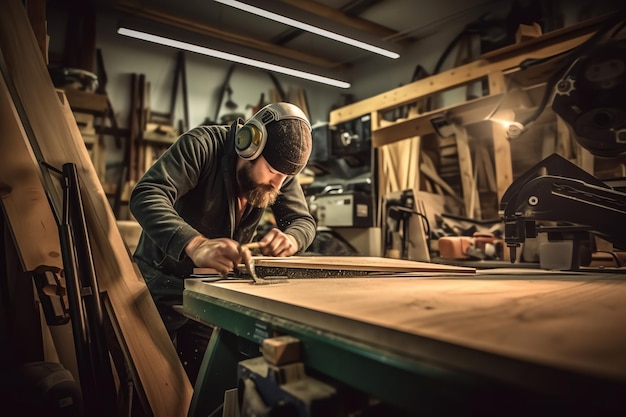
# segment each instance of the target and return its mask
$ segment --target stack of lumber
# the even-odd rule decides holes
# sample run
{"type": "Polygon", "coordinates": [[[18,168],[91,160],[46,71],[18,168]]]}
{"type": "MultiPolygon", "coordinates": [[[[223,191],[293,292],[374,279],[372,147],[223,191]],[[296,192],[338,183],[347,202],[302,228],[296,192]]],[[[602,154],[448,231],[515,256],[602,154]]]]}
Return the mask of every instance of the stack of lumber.
{"type": "Polygon", "coordinates": [[[55,216],[62,208],[62,191],[59,178],[43,166],[43,162],[59,169],[64,163],[74,163],[78,171],[97,279],[101,290],[106,292],[121,333],[120,337],[136,375],[136,383],[145,395],[149,414],[155,416],[183,416],[187,414],[192,394],[191,386],[145,284],[130,258],[116,224],[116,220],[93,166],[71,110],[64,95],[55,90],[21,2],[17,0],[5,0],[0,18],[0,61],[2,72],[0,79],[0,133],[2,137],[0,156],[0,182],[3,193],[2,203],[26,272],[40,268],[63,268],[55,216]]]}

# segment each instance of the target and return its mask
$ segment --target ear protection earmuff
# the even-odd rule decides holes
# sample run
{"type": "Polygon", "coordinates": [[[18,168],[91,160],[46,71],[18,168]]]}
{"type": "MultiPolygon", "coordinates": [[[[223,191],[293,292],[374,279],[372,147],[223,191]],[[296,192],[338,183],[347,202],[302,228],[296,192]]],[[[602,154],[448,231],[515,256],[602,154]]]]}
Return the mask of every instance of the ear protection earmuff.
{"type": "Polygon", "coordinates": [[[235,136],[235,149],[240,157],[247,160],[252,160],[257,158],[262,152],[267,142],[267,136],[266,125],[274,121],[290,119],[302,120],[308,127],[311,131],[311,125],[303,111],[298,107],[289,103],[280,102],[267,105],[260,110],[254,115],[244,124],[237,129],[235,136]]]}

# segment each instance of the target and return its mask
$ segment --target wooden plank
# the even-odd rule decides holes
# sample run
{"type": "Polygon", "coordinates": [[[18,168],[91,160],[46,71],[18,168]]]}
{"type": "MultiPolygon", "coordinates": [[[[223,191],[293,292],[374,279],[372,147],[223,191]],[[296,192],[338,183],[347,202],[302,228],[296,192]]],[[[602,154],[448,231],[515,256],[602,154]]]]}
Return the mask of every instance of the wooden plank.
{"type": "Polygon", "coordinates": [[[26,142],[26,134],[3,77],[0,77],[0,129],[2,136],[0,143],[0,195],[6,215],[11,221],[9,225],[20,251],[22,265],[28,272],[44,267],[62,269],[62,263],[58,229],[48,203],[46,194],[40,180],[40,175],[34,154],[26,142]]]}
{"type": "Polygon", "coordinates": [[[296,268],[303,269],[340,270],[365,271],[388,272],[426,272],[475,273],[475,269],[471,268],[431,263],[381,257],[351,256],[303,256],[281,257],[260,257],[254,257],[256,266],[296,268]]]}
{"type": "Polygon", "coordinates": [[[282,56],[289,59],[301,61],[312,65],[330,69],[336,68],[341,66],[341,62],[331,60],[311,54],[307,53],[300,49],[294,49],[281,46],[268,42],[264,42],[259,39],[243,36],[238,31],[232,32],[226,31],[221,28],[208,25],[206,22],[198,19],[189,19],[176,16],[156,8],[152,8],[129,0],[120,0],[115,3],[115,9],[122,12],[157,22],[205,36],[220,39],[229,42],[245,46],[247,48],[254,48],[269,52],[275,55],[282,56]]]}
{"type": "MultiPolygon", "coordinates": [[[[18,0],[3,1],[3,12],[0,16],[0,48],[17,95],[12,96],[14,103],[18,98],[25,110],[22,121],[27,120],[32,129],[33,135],[23,148],[36,147],[42,158],[52,166],[59,167],[68,162],[75,163],[79,172],[88,230],[90,234],[96,273],[101,289],[108,294],[132,362],[137,371],[139,387],[145,392],[153,416],[186,416],[192,393],[191,386],[144,282],[134,266],[127,252],[108,201],[96,174],[67,101],[61,103],[56,93],[28,22],[24,9],[18,0]]],[[[45,188],[50,202],[57,211],[62,202],[60,183],[56,181],[56,187],[45,188]]],[[[35,180],[34,184],[20,184],[21,187],[40,186],[35,180]]],[[[10,155],[11,158],[26,158],[19,155],[10,155]]],[[[33,204],[40,204],[43,210],[43,202],[34,201],[33,204]]],[[[57,225],[46,225],[52,229],[57,225]]],[[[33,167],[39,168],[33,160],[33,167]]]]}
{"type": "Polygon", "coordinates": [[[46,0],[31,0],[26,3],[27,11],[33,32],[37,40],[40,51],[45,62],[48,63],[48,40],[46,16],[46,0]]]}
{"type": "Polygon", "coordinates": [[[65,89],[65,93],[70,103],[70,105],[75,111],[84,112],[88,112],[102,116],[108,111],[108,100],[107,95],[82,91],[74,89],[68,88],[65,89]]]}
{"type": "Polygon", "coordinates": [[[406,140],[397,142],[380,148],[381,164],[387,172],[388,177],[393,180],[388,189],[382,189],[381,195],[396,191],[401,191],[406,189],[419,188],[419,173],[418,169],[419,165],[421,137],[413,137],[406,140]]]}
{"type": "Polygon", "coordinates": [[[413,117],[384,126],[372,130],[372,147],[378,147],[415,136],[421,136],[429,134],[436,133],[431,123],[431,119],[449,111],[453,112],[455,122],[465,125],[484,120],[489,116],[493,109],[501,100],[501,95],[497,94],[495,95],[482,97],[458,104],[453,105],[417,115],[413,117]]]}
{"type": "MultiPolygon", "coordinates": [[[[399,278],[299,279],[283,284],[260,286],[232,282],[220,283],[204,283],[198,280],[186,280],[187,289],[299,322],[375,346],[381,346],[412,358],[427,359],[453,367],[508,380],[516,384],[523,383],[524,374],[510,373],[508,368],[488,365],[483,355],[472,356],[479,352],[494,354],[498,358],[508,358],[622,382],[626,381],[626,334],[623,330],[626,323],[626,280],[609,274],[590,276],[557,274],[546,271],[518,271],[516,275],[504,275],[496,271],[489,275],[452,278],[399,278]],[[434,350],[429,340],[449,343],[470,349],[446,356],[445,350],[434,350]]],[[[540,380],[525,381],[535,387],[547,382],[540,380]]]]}
{"type": "Polygon", "coordinates": [[[382,39],[387,38],[391,38],[400,35],[398,32],[387,27],[376,23],[372,21],[346,14],[345,12],[334,7],[328,6],[317,1],[305,0],[282,0],[282,2],[302,9],[316,15],[345,26],[351,27],[382,39]]]}
{"type": "Polygon", "coordinates": [[[488,150],[483,146],[479,146],[477,149],[477,155],[481,154],[481,160],[482,170],[486,184],[487,190],[491,192],[496,192],[497,190],[495,170],[488,150]]]}
{"type": "MultiPolygon", "coordinates": [[[[597,21],[592,25],[583,27],[573,33],[569,30],[555,31],[548,36],[542,36],[532,43],[528,42],[517,48],[513,54],[493,54],[478,60],[402,86],[331,111],[329,117],[329,124],[333,126],[367,114],[391,109],[395,107],[411,103],[426,96],[477,80],[493,72],[516,70],[517,66],[526,59],[535,59],[547,57],[566,51],[579,45],[589,38],[598,25],[597,21]]],[[[420,134],[414,131],[413,135],[420,134]]]]}
{"type": "MultiPolygon", "coordinates": [[[[475,268],[457,266],[383,257],[371,256],[298,256],[284,257],[252,256],[256,266],[263,267],[320,270],[320,277],[324,277],[323,270],[393,273],[414,273],[455,273],[472,274],[476,272],[475,268]]],[[[215,274],[216,270],[209,268],[194,268],[194,274],[215,274]]]]}
{"type": "Polygon", "coordinates": [[[421,172],[432,181],[441,188],[441,190],[445,191],[455,200],[462,205],[464,204],[464,200],[458,196],[454,189],[444,180],[439,176],[432,166],[427,165],[426,163],[421,163],[420,168],[421,172]]]}
{"type": "MultiPolygon", "coordinates": [[[[513,170],[510,141],[507,137],[507,129],[504,124],[494,121],[491,124],[493,145],[494,165],[495,170],[497,195],[498,202],[500,202],[504,194],[511,184],[513,180],[513,170]]],[[[505,116],[505,120],[514,120],[514,113],[509,110],[502,110],[498,113],[505,116]]]]}
{"type": "MultiPolygon", "coordinates": [[[[465,206],[465,216],[470,218],[475,216],[477,208],[479,204],[476,200],[476,196],[474,171],[472,161],[469,145],[469,138],[465,127],[455,123],[453,126],[456,138],[462,189],[465,206]]],[[[479,212],[476,218],[480,218],[479,212]]]]}

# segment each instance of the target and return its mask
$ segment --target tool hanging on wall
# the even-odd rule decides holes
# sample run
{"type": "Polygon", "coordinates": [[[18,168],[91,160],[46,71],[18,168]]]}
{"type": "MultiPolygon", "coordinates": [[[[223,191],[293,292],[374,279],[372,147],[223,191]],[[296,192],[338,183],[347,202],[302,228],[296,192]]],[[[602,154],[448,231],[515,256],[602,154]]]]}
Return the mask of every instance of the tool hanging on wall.
{"type": "Polygon", "coordinates": [[[205,118],[203,124],[208,125],[217,123],[217,122],[221,108],[222,103],[225,95],[230,88],[229,82],[233,72],[235,68],[235,64],[232,64],[229,68],[226,75],[225,79],[220,88],[215,114],[212,120],[209,117],[205,118]]]}
{"type": "Polygon", "coordinates": [[[169,116],[170,124],[174,124],[175,105],[178,91],[179,81],[181,84],[183,100],[184,124],[181,125],[181,121],[179,119],[179,134],[181,134],[185,131],[190,128],[188,104],[188,97],[186,73],[186,68],[184,52],[182,51],[178,51],[177,60],[177,64],[173,88],[170,105],[170,111],[169,116]]]}
{"type": "Polygon", "coordinates": [[[169,110],[168,112],[160,112],[150,109],[150,83],[146,81],[144,74],[133,74],[131,82],[131,119],[129,123],[131,130],[130,149],[128,163],[123,164],[128,167],[130,185],[134,184],[161,154],[189,127],[187,84],[185,70],[185,59],[183,51],[178,51],[169,110]],[[179,83],[182,87],[184,120],[179,120],[178,130],[175,126],[176,103],[178,96],[179,83]]]}
{"type": "MultiPolygon", "coordinates": [[[[119,128],[114,110],[106,89],[108,78],[104,64],[104,59],[102,54],[102,50],[98,48],[96,52],[98,77],[99,81],[96,92],[107,96],[107,116],[111,124],[112,130],[113,130],[114,142],[117,148],[122,148],[122,142],[119,128]]],[[[112,209],[117,219],[121,217],[121,207],[123,190],[126,182],[128,173],[126,164],[124,163],[121,170],[113,199],[112,209]]],[[[129,140],[126,137],[125,146],[128,147],[129,140]]],[[[124,152],[125,157],[128,152],[124,152]]]]}
{"type": "MultiPolygon", "coordinates": [[[[229,124],[238,117],[245,118],[245,115],[233,112],[238,106],[232,99],[233,90],[230,84],[230,80],[237,64],[232,64],[229,68],[224,81],[220,88],[216,110],[213,119],[206,117],[203,124],[208,125],[218,123],[229,124]],[[228,95],[228,99],[225,104],[227,108],[231,111],[231,114],[224,114],[220,120],[220,111],[226,95],[228,95]]],[[[266,71],[276,89],[270,92],[270,98],[269,102],[287,101],[287,95],[275,75],[269,71],[266,71]]],[[[262,93],[260,97],[260,103],[256,106],[260,109],[263,103],[268,104],[265,101],[265,95],[262,93]]]]}
{"type": "Polygon", "coordinates": [[[175,126],[175,117],[176,103],[178,96],[179,83],[182,89],[182,99],[184,119],[178,121],[178,134],[181,134],[190,127],[189,119],[188,100],[188,96],[185,59],[184,51],[180,50],[177,53],[176,64],[170,99],[169,113],[151,111],[148,120],[155,123],[166,124],[171,126],[175,126]]]}

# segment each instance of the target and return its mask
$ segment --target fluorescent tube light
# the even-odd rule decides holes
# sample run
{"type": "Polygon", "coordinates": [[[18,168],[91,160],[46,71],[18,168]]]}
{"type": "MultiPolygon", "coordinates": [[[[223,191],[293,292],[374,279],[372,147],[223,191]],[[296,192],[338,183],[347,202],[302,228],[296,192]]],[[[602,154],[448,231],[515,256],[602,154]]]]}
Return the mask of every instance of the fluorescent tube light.
{"type": "Polygon", "coordinates": [[[216,2],[233,7],[272,20],[310,32],[372,52],[394,59],[399,58],[399,54],[352,38],[302,22],[270,11],[266,10],[235,0],[215,0],[216,2]]]}
{"type": "Polygon", "coordinates": [[[126,28],[119,28],[117,33],[125,36],[171,47],[234,62],[252,66],[271,71],[284,74],[341,88],[350,88],[351,84],[347,82],[307,72],[281,66],[253,59],[196,45],[148,33],[126,28]]]}

